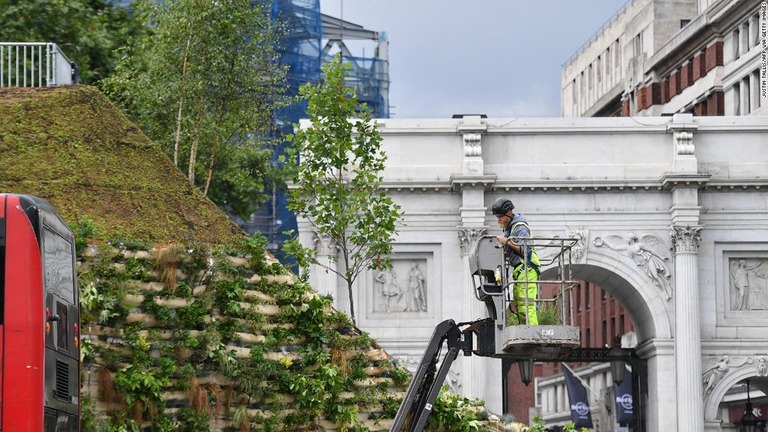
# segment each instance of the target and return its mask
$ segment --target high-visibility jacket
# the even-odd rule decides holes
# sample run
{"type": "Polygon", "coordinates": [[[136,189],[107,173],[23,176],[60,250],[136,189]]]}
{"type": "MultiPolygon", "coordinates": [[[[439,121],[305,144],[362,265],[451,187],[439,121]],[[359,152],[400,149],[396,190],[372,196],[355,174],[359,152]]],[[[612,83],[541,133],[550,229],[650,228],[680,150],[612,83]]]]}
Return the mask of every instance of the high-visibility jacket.
{"type": "MultiPolygon", "coordinates": [[[[525,259],[528,267],[534,269],[537,275],[540,274],[540,261],[533,247],[529,245],[522,247],[520,253],[509,246],[505,244],[505,253],[508,258],[511,268],[515,269],[521,265],[525,259]],[[524,250],[527,250],[527,257],[522,256],[524,250]]],[[[515,238],[531,237],[531,231],[524,216],[518,213],[504,230],[505,236],[515,238]]]]}

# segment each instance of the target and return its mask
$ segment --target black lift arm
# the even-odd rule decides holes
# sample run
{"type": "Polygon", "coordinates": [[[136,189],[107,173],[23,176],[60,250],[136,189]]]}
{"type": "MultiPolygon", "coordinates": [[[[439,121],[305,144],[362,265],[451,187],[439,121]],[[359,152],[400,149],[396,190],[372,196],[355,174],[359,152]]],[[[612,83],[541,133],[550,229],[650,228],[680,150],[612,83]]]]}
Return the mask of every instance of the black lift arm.
{"type": "MultiPolygon", "coordinates": [[[[442,322],[436,327],[417,370],[414,375],[396,415],[390,432],[419,432],[423,430],[431,412],[433,404],[445,380],[451,365],[458,355],[460,349],[467,356],[472,354],[473,332],[477,332],[478,323],[482,329],[487,319],[469,323],[470,327],[465,331],[460,330],[460,325],[449,319],[442,322]],[[437,366],[442,345],[447,340],[448,350],[438,370],[437,366]]],[[[481,351],[474,354],[485,355],[481,351]]]]}

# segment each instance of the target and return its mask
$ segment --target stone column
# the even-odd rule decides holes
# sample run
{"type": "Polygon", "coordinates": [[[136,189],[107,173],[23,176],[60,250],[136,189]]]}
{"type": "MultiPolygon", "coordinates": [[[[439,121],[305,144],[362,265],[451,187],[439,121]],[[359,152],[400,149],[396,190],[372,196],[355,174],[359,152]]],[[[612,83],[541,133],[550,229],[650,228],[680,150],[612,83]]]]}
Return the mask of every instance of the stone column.
{"type": "MultiPolygon", "coordinates": [[[[475,297],[473,288],[469,284],[470,279],[468,254],[476,241],[488,231],[485,222],[486,211],[485,198],[486,187],[495,181],[495,176],[485,175],[482,153],[482,138],[487,129],[487,125],[482,117],[474,115],[464,116],[457,126],[457,132],[460,136],[463,149],[462,172],[451,177],[452,188],[461,194],[462,200],[459,210],[461,223],[457,228],[463,263],[463,273],[466,277],[467,284],[463,289],[463,297],[465,304],[462,317],[451,317],[458,321],[470,321],[485,317],[485,308],[475,297]]],[[[465,395],[486,400],[486,408],[493,412],[502,412],[501,399],[501,360],[473,357],[462,358],[462,375],[464,379],[464,389],[465,395]]]]}
{"type": "Polygon", "coordinates": [[[700,240],[701,227],[687,227],[672,226],[671,235],[675,251],[675,358],[677,383],[676,384],[678,432],[699,432],[704,430],[704,417],[702,391],[700,316],[697,253],[700,240]]]}
{"type": "MultiPolygon", "coordinates": [[[[340,310],[349,312],[349,305],[348,301],[340,302],[338,277],[336,273],[327,269],[328,268],[337,269],[337,260],[338,248],[330,237],[313,231],[313,240],[315,248],[317,260],[319,264],[314,266],[312,286],[317,292],[323,295],[330,295],[333,299],[333,306],[340,310]]],[[[357,312],[364,310],[358,306],[357,312]]]]}
{"type": "Polygon", "coordinates": [[[707,182],[710,176],[699,172],[694,139],[697,127],[691,114],[675,114],[667,130],[673,134],[674,162],[674,171],[663,178],[663,189],[671,191],[672,196],[670,237],[674,246],[675,262],[674,310],[675,315],[674,359],[676,373],[675,392],[677,407],[677,432],[698,432],[704,430],[703,392],[702,394],[700,299],[698,279],[698,250],[701,229],[700,220],[700,207],[698,201],[698,189],[707,182]]]}

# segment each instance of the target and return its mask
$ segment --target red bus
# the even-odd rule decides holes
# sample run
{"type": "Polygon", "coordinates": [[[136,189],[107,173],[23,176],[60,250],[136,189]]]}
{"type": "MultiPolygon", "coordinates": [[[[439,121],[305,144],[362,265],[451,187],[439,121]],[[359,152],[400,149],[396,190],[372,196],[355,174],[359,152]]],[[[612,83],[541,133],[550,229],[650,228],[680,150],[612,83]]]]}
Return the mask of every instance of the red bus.
{"type": "Polygon", "coordinates": [[[0,431],[11,432],[49,431],[79,431],[80,366],[79,301],[75,268],[75,248],[73,234],[52,207],[42,199],[26,195],[0,194],[0,367],[2,371],[0,375],[0,431]]]}

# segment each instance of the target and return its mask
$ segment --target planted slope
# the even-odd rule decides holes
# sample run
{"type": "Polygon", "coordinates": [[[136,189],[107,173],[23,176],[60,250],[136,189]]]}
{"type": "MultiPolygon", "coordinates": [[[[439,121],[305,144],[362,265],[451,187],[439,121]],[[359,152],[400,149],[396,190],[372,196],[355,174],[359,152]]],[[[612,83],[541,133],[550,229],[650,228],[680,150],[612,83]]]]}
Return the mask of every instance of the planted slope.
{"type": "Polygon", "coordinates": [[[36,195],[49,201],[69,224],[88,221],[96,229],[95,236],[104,239],[125,238],[163,243],[196,241],[214,244],[236,244],[244,233],[217,206],[205,197],[175,168],[169,158],[95,88],[84,86],[32,89],[22,88],[0,89],[0,191],[36,195]]]}

